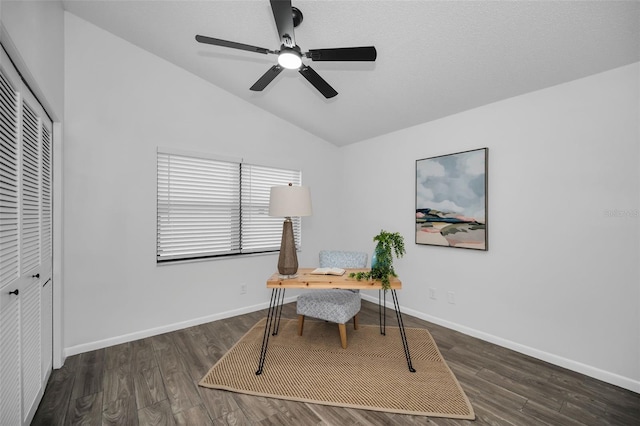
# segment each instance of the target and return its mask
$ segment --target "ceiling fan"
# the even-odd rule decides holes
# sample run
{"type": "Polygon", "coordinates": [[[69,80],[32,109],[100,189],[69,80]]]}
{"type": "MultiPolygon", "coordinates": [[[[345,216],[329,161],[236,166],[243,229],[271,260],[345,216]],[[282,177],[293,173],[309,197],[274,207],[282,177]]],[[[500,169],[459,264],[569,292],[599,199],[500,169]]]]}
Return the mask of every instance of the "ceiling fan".
{"type": "Polygon", "coordinates": [[[294,29],[303,21],[303,16],[299,9],[291,6],[291,0],[270,0],[272,10],[281,42],[280,50],[275,50],[199,35],[195,37],[198,42],[264,54],[278,54],[278,64],[274,65],[249,88],[253,91],[261,91],[285,69],[296,69],[320,92],[327,98],[332,98],[339,93],[309,66],[302,62],[302,58],[308,58],[314,61],[376,61],[377,54],[374,46],[318,49],[312,49],[304,54],[295,42],[294,29]]]}

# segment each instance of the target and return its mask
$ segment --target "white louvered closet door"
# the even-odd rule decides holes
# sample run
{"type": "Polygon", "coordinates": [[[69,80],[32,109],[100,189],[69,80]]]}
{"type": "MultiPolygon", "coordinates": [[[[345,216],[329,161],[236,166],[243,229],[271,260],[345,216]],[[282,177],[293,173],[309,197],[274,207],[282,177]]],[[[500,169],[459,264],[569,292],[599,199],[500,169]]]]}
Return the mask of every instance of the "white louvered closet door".
{"type": "Polygon", "coordinates": [[[22,386],[23,407],[31,407],[35,402],[42,387],[41,332],[41,289],[39,269],[41,264],[40,247],[41,228],[40,207],[40,142],[41,137],[40,120],[25,98],[22,105],[21,184],[21,253],[20,260],[24,291],[21,295],[21,304],[22,386]]]}
{"type": "Polygon", "coordinates": [[[7,78],[0,72],[0,213],[0,425],[12,425],[21,424],[21,379],[20,346],[20,304],[18,284],[19,268],[19,166],[18,158],[19,104],[17,91],[7,78]]]}
{"type": "Polygon", "coordinates": [[[52,325],[53,313],[52,255],[52,133],[46,122],[42,128],[41,151],[41,199],[41,241],[40,245],[41,263],[40,281],[42,285],[41,302],[41,323],[42,383],[45,385],[53,366],[53,329],[52,325]]]}
{"type": "Polygon", "coordinates": [[[52,164],[51,160],[52,138],[52,124],[41,106],[20,79],[8,60],[5,52],[0,49],[0,173],[0,320],[0,425],[26,425],[30,423],[41,399],[52,367],[52,202],[52,164]]]}

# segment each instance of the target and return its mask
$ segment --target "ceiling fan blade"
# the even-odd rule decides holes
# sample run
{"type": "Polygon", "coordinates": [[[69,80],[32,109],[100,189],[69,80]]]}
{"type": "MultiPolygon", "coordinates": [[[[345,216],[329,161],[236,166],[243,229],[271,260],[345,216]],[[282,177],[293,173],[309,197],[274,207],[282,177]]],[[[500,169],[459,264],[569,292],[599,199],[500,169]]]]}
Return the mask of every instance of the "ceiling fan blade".
{"type": "Polygon", "coordinates": [[[303,75],[314,87],[324,95],[327,99],[335,96],[339,93],[336,91],[321,77],[310,67],[306,65],[304,65],[299,69],[299,73],[303,75]]]}
{"type": "Polygon", "coordinates": [[[281,73],[284,68],[278,65],[274,65],[254,83],[254,85],[250,87],[250,90],[255,91],[260,91],[264,90],[269,83],[278,75],[281,73]]]}
{"type": "Polygon", "coordinates": [[[374,46],[368,46],[364,47],[331,48],[327,49],[311,49],[304,55],[309,58],[310,58],[314,61],[375,61],[377,57],[377,52],[374,46]]]}
{"type": "Polygon", "coordinates": [[[284,45],[291,48],[295,46],[294,26],[292,9],[291,0],[271,0],[270,2],[281,42],[284,45]]]}
{"type": "Polygon", "coordinates": [[[229,41],[210,37],[200,35],[196,35],[196,40],[201,43],[210,44],[225,47],[237,49],[264,54],[277,53],[273,51],[265,48],[229,41]]]}

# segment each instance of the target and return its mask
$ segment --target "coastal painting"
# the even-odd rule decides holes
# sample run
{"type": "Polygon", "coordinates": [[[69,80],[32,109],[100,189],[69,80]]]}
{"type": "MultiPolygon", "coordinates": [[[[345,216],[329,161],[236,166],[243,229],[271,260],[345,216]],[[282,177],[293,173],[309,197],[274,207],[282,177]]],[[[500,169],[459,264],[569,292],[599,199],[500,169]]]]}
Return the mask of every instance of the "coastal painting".
{"type": "Polygon", "coordinates": [[[416,244],[432,245],[481,250],[487,250],[487,161],[488,147],[468,151],[416,160],[416,210],[415,214],[416,226],[416,244]]]}

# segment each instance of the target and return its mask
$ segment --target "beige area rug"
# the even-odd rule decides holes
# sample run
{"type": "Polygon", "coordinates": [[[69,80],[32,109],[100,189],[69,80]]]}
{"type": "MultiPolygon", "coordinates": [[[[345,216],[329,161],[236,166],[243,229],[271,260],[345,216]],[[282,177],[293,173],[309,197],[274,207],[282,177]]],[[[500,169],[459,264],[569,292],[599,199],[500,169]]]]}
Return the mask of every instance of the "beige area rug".
{"type": "Polygon", "coordinates": [[[352,324],[348,324],[348,349],[341,348],[337,324],[305,320],[303,336],[297,336],[297,320],[282,319],[278,336],[270,336],[266,361],[261,376],[256,375],[265,322],[263,318],[216,363],[200,382],[200,386],[268,397],[321,404],[405,414],[462,419],[475,419],[472,406],[455,377],[445,362],[429,332],[425,329],[405,328],[415,374],[409,372],[398,328],[386,326],[386,336],[381,335],[378,326],[360,325],[358,330],[353,330],[352,324]]]}

